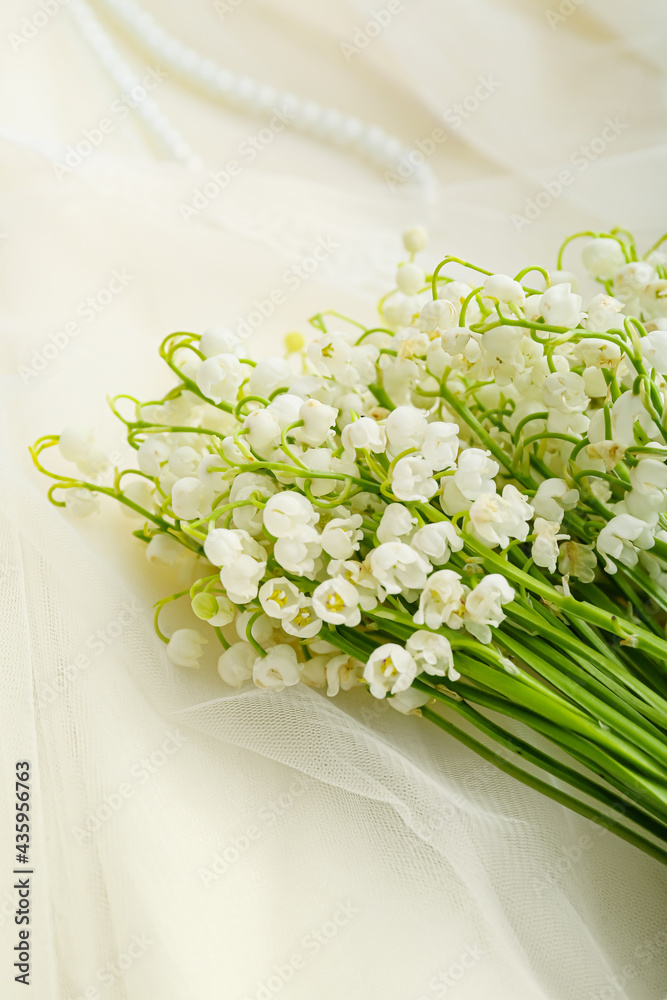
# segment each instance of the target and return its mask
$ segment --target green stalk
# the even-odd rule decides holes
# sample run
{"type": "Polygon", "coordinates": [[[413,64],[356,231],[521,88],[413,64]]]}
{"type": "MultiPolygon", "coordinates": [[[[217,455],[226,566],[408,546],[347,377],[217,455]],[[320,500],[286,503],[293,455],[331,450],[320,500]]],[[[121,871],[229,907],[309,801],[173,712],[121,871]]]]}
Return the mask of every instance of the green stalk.
{"type": "Polygon", "coordinates": [[[420,710],[423,716],[473,751],[500,769],[533,789],[606,828],[664,864],[667,864],[667,852],[614,820],[601,814],[597,810],[527,772],[476,740],[431,709],[425,707],[420,710]]]}
{"type": "MultiPolygon", "coordinates": [[[[563,725],[562,721],[553,718],[554,713],[545,715],[535,711],[535,707],[519,705],[510,695],[504,699],[498,699],[492,691],[481,691],[469,686],[464,690],[458,680],[453,690],[465,695],[466,699],[498,711],[527,725],[547,738],[573,757],[612,784],[620,782],[617,786],[626,794],[634,793],[633,797],[651,811],[667,820],[667,804],[664,799],[664,786],[655,785],[637,771],[633,764],[629,766],[616,758],[613,753],[595,738],[600,734],[604,735],[604,730],[593,731],[589,737],[563,725]]],[[[466,657],[462,667],[476,682],[470,660],[466,657]]]]}
{"type": "Polygon", "coordinates": [[[537,634],[549,639],[557,647],[566,649],[574,654],[583,656],[596,663],[605,673],[611,671],[611,676],[621,679],[625,685],[653,708],[663,720],[667,713],[667,702],[658,694],[633,676],[628,669],[615,660],[611,664],[608,657],[612,655],[611,649],[606,657],[576,638],[564,627],[555,627],[531,610],[520,606],[516,600],[508,609],[508,618],[517,621],[525,628],[530,628],[529,634],[537,634]]]}
{"type": "MultiPolygon", "coordinates": [[[[588,662],[576,654],[570,654],[573,659],[566,659],[561,650],[530,636],[520,633],[504,623],[501,630],[497,633],[498,640],[502,645],[502,637],[509,634],[518,642],[546,660],[558,671],[563,671],[574,681],[587,687],[590,692],[605,698],[621,712],[627,712],[629,717],[639,724],[643,726],[664,744],[667,737],[664,731],[657,727],[665,725],[665,719],[629,691],[598,669],[593,662],[588,662]],[[657,721],[655,726],[651,720],[657,721]]],[[[555,680],[550,682],[563,691],[555,680]]]]}
{"type": "Polygon", "coordinates": [[[554,667],[528,644],[521,644],[508,634],[500,632],[498,636],[499,642],[574,702],[577,706],[586,710],[593,718],[601,721],[628,740],[632,744],[638,745],[655,760],[667,767],[667,743],[661,733],[657,736],[610,704],[611,698],[607,701],[590,692],[586,687],[572,680],[560,670],[554,667]]]}
{"type": "Polygon", "coordinates": [[[656,819],[633,804],[616,797],[603,786],[502,728],[466,702],[443,695],[429,684],[418,678],[413,685],[419,690],[428,693],[470,722],[483,733],[535,766],[551,773],[554,777],[567,783],[607,806],[659,838],[667,842],[667,827],[660,823],[656,819]]]}

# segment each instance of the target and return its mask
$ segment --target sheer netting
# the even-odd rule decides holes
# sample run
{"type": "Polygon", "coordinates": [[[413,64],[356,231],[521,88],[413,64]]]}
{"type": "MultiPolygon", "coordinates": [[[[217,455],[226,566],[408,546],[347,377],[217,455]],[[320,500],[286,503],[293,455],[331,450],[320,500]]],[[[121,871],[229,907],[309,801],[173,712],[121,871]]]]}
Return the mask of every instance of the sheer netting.
{"type": "MultiPolygon", "coordinates": [[[[452,251],[509,272],[531,262],[551,265],[560,239],[575,228],[626,225],[645,243],[658,235],[656,217],[664,208],[664,107],[659,98],[665,18],[657,4],[635,4],[632,24],[623,5],[588,2],[555,27],[529,3],[413,4],[360,56],[346,63],[338,45],[369,17],[370,5],[245,3],[221,22],[211,4],[155,3],[153,12],[198,47],[274,82],[356,110],[409,140],[429,136],[447,110],[473,93],[480,75],[495,75],[501,84],[429,161],[440,186],[426,194],[303,138],[287,135],[194,218],[185,219],[180,207],[258,123],[242,120],[167,80],[160,101],[208,163],[200,174],[155,158],[137,122],[123,122],[96,153],[64,177],[53,171],[48,144],[74,142],[103,115],[115,96],[64,7],[30,43],[4,59],[0,217],[3,442],[0,451],[0,554],[4,696],[0,703],[4,800],[0,833],[0,977],[6,997],[23,996],[11,964],[17,939],[13,817],[15,761],[32,763],[32,975],[38,1000],[254,1000],[483,998],[537,1000],[663,1000],[667,992],[666,876],[659,865],[607,833],[501,774],[421,719],[402,716],[360,690],[332,700],[301,686],[278,695],[227,690],[218,678],[212,652],[198,673],[170,665],[152,627],[152,603],[188,583],[193,569],[187,560],[170,569],[149,565],[132,523],[107,500],[101,513],[79,522],[46,501],[46,482],[31,466],[27,448],[34,439],[78,419],[95,424],[108,455],[128,449],[103,400],[119,391],[153,399],[171,383],[156,354],[159,341],[171,330],[240,324],[278,289],[283,299],[255,326],[247,349],[256,356],[282,349],[282,336],[325,307],[370,320],[378,296],[389,287],[405,224],[426,222],[433,261],[452,251]],[[512,218],[615,114],[629,127],[525,227],[512,218]],[[286,279],[319,245],[329,249],[306,280],[286,279]],[[302,67],[285,65],[285,55],[304,52],[302,67]]],[[[32,12],[12,0],[3,14],[7,34],[32,12]]]]}

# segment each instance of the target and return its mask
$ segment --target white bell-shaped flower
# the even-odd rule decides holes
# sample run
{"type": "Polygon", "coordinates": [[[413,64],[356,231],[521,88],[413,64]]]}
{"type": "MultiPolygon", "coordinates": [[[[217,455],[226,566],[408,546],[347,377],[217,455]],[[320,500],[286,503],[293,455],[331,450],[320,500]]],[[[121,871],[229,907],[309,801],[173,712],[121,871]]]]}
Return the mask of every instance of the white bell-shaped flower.
{"type": "Polygon", "coordinates": [[[263,584],[258,595],[261,606],[268,616],[275,619],[289,619],[296,613],[300,604],[301,594],[295,585],[284,577],[276,577],[263,584]]]}
{"type": "Polygon", "coordinates": [[[437,633],[422,629],[413,633],[406,643],[406,648],[412,655],[417,665],[418,672],[424,672],[430,675],[447,677],[451,680],[459,680],[460,674],[455,670],[451,645],[447,638],[437,633]]]}
{"type": "Polygon", "coordinates": [[[316,614],[322,621],[336,625],[345,625],[353,627],[359,624],[361,617],[359,605],[359,594],[355,586],[348,580],[340,575],[322,582],[315,590],[312,596],[313,607],[316,614]]]}
{"type": "Polygon", "coordinates": [[[426,559],[408,545],[401,542],[387,542],[379,545],[369,553],[367,561],[373,575],[383,590],[388,594],[398,594],[405,590],[421,590],[425,583],[430,566],[426,559]]]}
{"type": "Polygon", "coordinates": [[[303,426],[295,429],[295,436],[297,440],[311,447],[317,448],[323,445],[329,436],[339,413],[336,408],[322,403],[316,399],[309,399],[301,404],[298,418],[303,422],[303,426]]]}
{"type": "Polygon", "coordinates": [[[575,329],[585,314],[581,311],[582,301],[581,296],[571,291],[571,287],[569,283],[554,284],[541,295],[539,306],[539,313],[547,324],[575,329]]]}
{"type": "Polygon", "coordinates": [[[263,521],[267,531],[275,538],[285,538],[295,535],[305,527],[311,526],[316,523],[318,516],[311,502],[302,494],[295,491],[284,491],[274,495],[267,500],[263,513],[263,521]]]}
{"type": "Polygon", "coordinates": [[[246,604],[255,599],[258,593],[258,589],[266,568],[266,562],[258,560],[249,555],[242,554],[230,565],[224,566],[220,572],[220,580],[230,600],[235,604],[246,604]]]}
{"type": "Polygon", "coordinates": [[[231,354],[238,355],[241,345],[241,341],[237,334],[225,327],[214,327],[206,330],[201,336],[199,346],[200,351],[208,358],[218,355],[225,354],[231,354]]]}
{"type": "Polygon", "coordinates": [[[385,428],[370,417],[362,417],[346,425],[343,430],[341,436],[342,443],[346,453],[354,457],[358,448],[375,453],[383,453],[387,446],[387,440],[385,428]]]}
{"type": "Polygon", "coordinates": [[[453,629],[461,629],[464,610],[464,599],[468,589],[462,585],[460,575],[452,570],[438,570],[431,575],[426,582],[420,595],[419,608],[412,618],[416,625],[425,625],[430,629],[439,629],[443,624],[453,629]]]}
{"type": "Polygon", "coordinates": [[[434,470],[427,460],[417,455],[407,455],[397,461],[393,469],[391,481],[393,494],[400,500],[426,502],[437,492],[438,486],[436,481],[432,478],[434,470]]]}
{"type": "Polygon", "coordinates": [[[464,625],[467,630],[483,643],[491,643],[492,635],[490,626],[498,627],[506,616],[502,609],[503,605],[509,603],[514,599],[515,591],[502,574],[489,574],[482,578],[475,588],[466,596],[465,601],[464,625]]]}
{"type": "Polygon", "coordinates": [[[231,645],[229,649],[225,650],[219,658],[217,668],[220,678],[231,687],[239,688],[246,682],[252,678],[254,665],[257,655],[255,650],[248,642],[238,642],[231,645]]]}
{"type": "Polygon", "coordinates": [[[167,646],[167,654],[170,660],[178,666],[194,669],[199,669],[201,656],[203,655],[204,647],[208,640],[202,633],[195,629],[177,629],[172,635],[167,646]]]}
{"type": "Polygon", "coordinates": [[[627,262],[622,248],[617,240],[607,237],[596,238],[585,244],[582,250],[582,261],[592,277],[604,281],[612,279],[615,273],[627,262]]]}
{"type": "Polygon", "coordinates": [[[397,503],[390,503],[384,510],[376,534],[379,543],[402,541],[408,541],[418,524],[418,520],[405,505],[397,503]]]}
{"type": "Polygon", "coordinates": [[[295,650],[287,644],[280,644],[271,648],[264,657],[256,658],[253,668],[253,680],[256,686],[263,690],[280,692],[287,686],[292,686],[298,683],[300,679],[300,669],[295,650]]]}
{"type": "Polygon", "coordinates": [[[459,447],[458,426],[451,422],[435,421],[428,424],[421,446],[421,455],[427,460],[434,470],[439,472],[455,467],[459,447]]]}
{"type": "Polygon", "coordinates": [[[225,353],[209,358],[201,363],[196,374],[196,384],[204,396],[216,403],[226,402],[231,403],[236,401],[238,391],[246,375],[247,369],[234,354],[225,353]]]}
{"type": "Polygon", "coordinates": [[[650,549],[654,544],[654,534],[649,525],[643,521],[629,514],[620,514],[611,519],[601,530],[596,543],[597,550],[605,560],[605,571],[614,575],[617,571],[616,563],[612,559],[629,567],[635,566],[638,561],[638,549],[650,549]]]}
{"type": "Polygon", "coordinates": [[[192,476],[188,476],[177,480],[174,484],[171,493],[171,503],[174,514],[177,518],[184,520],[192,520],[203,517],[210,509],[210,502],[212,498],[210,492],[200,480],[192,476]]]}
{"type": "Polygon", "coordinates": [[[370,655],[364,670],[364,679],[368,682],[371,694],[378,699],[384,698],[388,693],[397,694],[409,688],[417,673],[417,666],[412,656],[404,647],[394,643],[388,643],[376,648],[370,655]]]}
{"type": "Polygon", "coordinates": [[[484,282],[483,289],[483,296],[490,298],[495,299],[502,303],[522,306],[525,300],[525,293],[521,284],[508,276],[503,274],[495,274],[487,277],[484,282]]]}
{"type": "Polygon", "coordinates": [[[463,546],[463,540],[455,529],[454,525],[447,521],[441,521],[425,525],[414,534],[410,542],[411,546],[434,566],[441,566],[448,562],[451,552],[459,552],[463,546]]]}

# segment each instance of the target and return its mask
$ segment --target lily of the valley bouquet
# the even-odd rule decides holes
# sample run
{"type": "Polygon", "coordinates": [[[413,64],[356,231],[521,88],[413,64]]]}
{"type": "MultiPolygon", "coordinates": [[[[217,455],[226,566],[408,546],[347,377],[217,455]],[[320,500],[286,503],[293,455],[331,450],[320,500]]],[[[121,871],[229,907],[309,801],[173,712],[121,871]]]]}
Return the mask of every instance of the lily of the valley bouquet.
{"type": "Polygon", "coordinates": [[[583,233],[583,265],[603,289],[584,304],[573,274],[559,269],[526,268],[514,277],[493,273],[449,255],[429,274],[414,258],[426,245],[422,229],[404,234],[405,259],[370,328],[332,310],[313,317],[314,336],[288,335],[285,358],[249,359],[239,338],[226,329],[169,335],[159,351],[175,378],[173,389],[157,402],[116,396],[111,407],[124,425],[136,459],[107,485],[96,475],[105,460],[88,430],[74,426],[34,444],[33,459],[44,472],[41,454],[52,445],[87,478],[50,472],[52,501],[85,516],[108,494],[141,519],[137,534],[151,559],[172,563],[183,547],[197,556],[198,578],[189,590],[167,596],[157,605],[156,630],[177,667],[198,667],[205,643],[219,643],[218,673],[224,685],[275,692],[302,683],[334,695],[360,685],[401,712],[419,714],[520,780],[602,824],[664,862],[667,856],[667,278],[659,243],[640,259],[629,232],[583,233]],[[190,601],[193,625],[165,636],[159,611],[176,599],[190,601]]]}

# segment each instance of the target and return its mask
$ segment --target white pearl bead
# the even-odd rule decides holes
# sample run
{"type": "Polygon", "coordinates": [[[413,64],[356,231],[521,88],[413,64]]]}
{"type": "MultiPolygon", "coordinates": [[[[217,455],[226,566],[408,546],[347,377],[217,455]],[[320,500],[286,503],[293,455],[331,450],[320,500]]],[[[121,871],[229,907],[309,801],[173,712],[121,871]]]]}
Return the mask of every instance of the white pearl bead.
{"type": "Polygon", "coordinates": [[[200,65],[199,74],[204,82],[210,85],[214,85],[216,81],[218,73],[218,68],[215,62],[210,59],[203,59],[200,65]]]}
{"type": "Polygon", "coordinates": [[[180,64],[182,69],[188,73],[192,73],[198,69],[201,59],[198,53],[190,49],[185,49],[181,55],[180,64]]]}
{"type": "Polygon", "coordinates": [[[276,105],[278,98],[278,93],[276,89],[268,85],[262,85],[259,89],[253,106],[258,110],[265,111],[272,110],[276,105]]]}
{"type": "Polygon", "coordinates": [[[235,76],[230,70],[218,70],[216,75],[215,84],[216,88],[221,92],[228,95],[235,88],[236,80],[235,76]]]}
{"type": "Polygon", "coordinates": [[[339,137],[341,126],[343,122],[343,117],[342,113],[335,109],[327,109],[321,117],[320,127],[323,134],[334,141],[339,141],[339,137]]]}
{"type": "MultiPolygon", "coordinates": [[[[343,115],[339,110],[322,108],[316,101],[300,99],[292,93],[280,93],[273,86],[259,84],[248,77],[241,77],[199,54],[168,34],[135,0],[98,0],[117,15],[143,46],[151,51],[155,57],[197,83],[204,83],[215,93],[238,107],[265,113],[278,110],[301,131],[343,146],[348,146],[378,165],[397,164],[409,154],[396,137],[390,137],[379,126],[366,126],[357,118],[343,115]]],[[[127,91],[141,81],[122,61],[109,38],[85,0],[70,0],[72,11],[82,31],[113,78],[127,91]]],[[[181,135],[161,111],[155,102],[146,100],[140,106],[140,113],[176,157],[192,165],[194,157],[181,135]]]]}
{"type": "Polygon", "coordinates": [[[322,108],[314,101],[305,101],[298,107],[294,121],[295,126],[305,131],[310,131],[318,120],[322,112],[322,108]]]}
{"type": "Polygon", "coordinates": [[[339,131],[340,137],[340,141],[344,144],[355,143],[364,130],[363,124],[359,119],[352,117],[346,117],[342,123],[339,131]]]}
{"type": "Polygon", "coordinates": [[[231,99],[237,103],[244,105],[249,104],[256,96],[257,90],[257,86],[253,80],[247,77],[236,78],[235,85],[230,93],[231,99]]]}
{"type": "Polygon", "coordinates": [[[287,118],[294,118],[298,111],[301,102],[295,95],[289,92],[285,92],[278,96],[277,109],[281,111],[287,118]]]}
{"type": "Polygon", "coordinates": [[[181,60],[184,50],[184,46],[178,41],[172,38],[167,38],[162,47],[165,58],[170,61],[181,60]]]}

